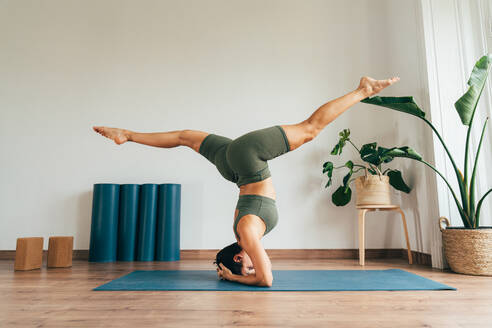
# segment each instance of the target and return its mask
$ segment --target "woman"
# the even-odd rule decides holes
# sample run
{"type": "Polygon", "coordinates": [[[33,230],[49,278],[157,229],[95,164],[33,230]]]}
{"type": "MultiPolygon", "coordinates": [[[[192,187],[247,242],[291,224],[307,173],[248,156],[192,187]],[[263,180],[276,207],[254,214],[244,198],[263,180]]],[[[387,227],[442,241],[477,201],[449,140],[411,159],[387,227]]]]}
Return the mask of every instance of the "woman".
{"type": "Polygon", "coordinates": [[[129,141],[151,146],[167,148],[186,146],[201,154],[215,165],[222,176],[228,180],[237,184],[240,190],[234,217],[233,229],[237,242],[226,247],[217,253],[216,260],[218,277],[224,279],[250,285],[271,286],[273,281],[270,261],[261,243],[261,238],[275,227],[278,217],[275,202],[275,193],[267,161],[297,148],[316,137],[324,127],[353,105],[365,98],[375,95],[385,88],[399,81],[398,76],[385,80],[376,80],[363,76],[357,89],[341,97],[324,104],[307,119],[297,124],[276,126],[251,132],[233,140],[217,135],[199,131],[187,130],[157,133],[138,133],[127,130],[97,126],[94,130],[119,145],[129,141]]]}

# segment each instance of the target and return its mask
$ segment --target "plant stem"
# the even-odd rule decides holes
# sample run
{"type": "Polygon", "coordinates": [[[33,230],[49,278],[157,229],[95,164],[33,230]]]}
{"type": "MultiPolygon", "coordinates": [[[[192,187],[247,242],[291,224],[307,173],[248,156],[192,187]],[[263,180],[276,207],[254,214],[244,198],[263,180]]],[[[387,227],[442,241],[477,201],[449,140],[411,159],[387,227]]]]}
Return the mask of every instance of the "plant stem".
{"type": "Polygon", "coordinates": [[[490,189],[484,194],[480,200],[477,205],[476,214],[476,218],[475,223],[476,221],[476,227],[480,226],[479,225],[479,217],[481,209],[482,204],[487,195],[491,193],[492,191],[492,189],[490,189]]]}
{"type": "MultiPolygon", "coordinates": [[[[470,211],[469,209],[470,217],[473,219],[475,216],[475,182],[476,172],[478,161],[479,156],[483,140],[484,135],[486,130],[486,126],[489,118],[487,117],[484,123],[480,139],[475,157],[473,169],[469,186],[469,195],[470,195],[469,199],[470,211]]],[[[478,227],[478,223],[476,217],[475,220],[475,227],[478,227]]]]}
{"type": "Polygon", "coordinates": [[[363,169],[365,169],[365,167],[361,167],[363,168],[360,168],[356,170],[353,171],[353,173],[356,173],[363,169]]]}
{"type": "Polygon", "coordinates": [[[436,172],[444,181],[448,187],[451,192],[459,211],[462,218],[463,222],[465,225],[465,227],[472,227],[466,214],[460,204],[458,200],[454,191],[447,180],[434,166],[427,162],[423,160],[418,160],[426,165],[436,172]]]}
{"type": "Polygon", "coordinates": [[[360,152],[360,151],[355,145],[355,143],[354,145],[350,139],[346,140],[349,141],[350,144],[356,149],[359,154],[360,152]]]}
{"type": "MultiPolygon", "coordinates": [[[[464,179],[465,188],[468,188],[468,164],[469,160],[468,157],[471,132],[472,125],[477,105],[482,93],[486,83],[483,84],[474,107],[472,113],[468,127],[466,141],[465,145],[464,166],[464,174],[463,181],[464,179]]],[[[472,189],[466,190],[466,194],[470,196],[470,198],[467,198],[468,203],[466,207],[468,213],[473,220],[474,213],[470,213],[474,210],[470,207],[474,207],[474,203],[472,206],[472,201],[471,197],[472,189]]],[[[471,183],[470,184],[470,188],[472,188],[471,183]]]]}
{"type": "MultiPolygon", "coordinates": [[[[471,129],[476,109],[476,108],[478,104],[478,100],[477,101],[474,108],[472,112],[472,115],[470,119],[470,123],[468,126],[466,141],[465,146],[464,170],[464,178],[465,184],[468,184],[468,160],[469,146],[471,133],[471,129]]],[[[481,99],[480,98],[486,83],[484,83],[481,89],[477,99],[481,99]]]]}
{"type": "Polygon", "coordinates": [[[457,167],[457,166],[450,152],[441,136],[431,122],[426,119],[425,117],[421,117],[421,119],[425,121],[431,128],[437,136],[446,152],[453,166],[458,183],[460,189],[460,193],[463,205],[464,210],[463,208],[464,213],[468,214],[468,198],[467,193],[466,191],[467,187],[464,182],[464,180],[461,173],[457,167]]]}

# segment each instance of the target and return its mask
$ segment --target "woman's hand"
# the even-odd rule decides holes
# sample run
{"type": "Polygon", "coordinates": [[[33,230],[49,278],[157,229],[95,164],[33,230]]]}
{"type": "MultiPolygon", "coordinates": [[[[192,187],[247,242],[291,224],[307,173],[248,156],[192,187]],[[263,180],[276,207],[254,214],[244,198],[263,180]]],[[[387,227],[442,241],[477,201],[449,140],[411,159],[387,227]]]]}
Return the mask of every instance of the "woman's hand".
{"type": "Polygon", "coordinates": [[[399,77],[394,77],[389,79],[383,80],[376,80],[372,78],[368,77],[362,77],[359,86],[357,90],[361,92],[365,97],[370,97],[378,93],[384,89],[385,88],[399,81],[399,77]]]}
{"type": "Polygon", "coordinates": [[[219,268],[217,268],[217,273],[218,277],[222,280],[232,280],[233,275],[231,271],[221,263],[219,264],[219,268]]]}

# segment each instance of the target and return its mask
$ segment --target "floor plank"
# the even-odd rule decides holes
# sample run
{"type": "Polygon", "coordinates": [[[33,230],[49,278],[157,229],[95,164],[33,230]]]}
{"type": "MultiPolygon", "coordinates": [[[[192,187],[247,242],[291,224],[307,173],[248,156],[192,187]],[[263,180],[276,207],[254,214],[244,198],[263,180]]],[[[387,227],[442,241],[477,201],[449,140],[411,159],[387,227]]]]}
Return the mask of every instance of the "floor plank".
{"type": "MultiPolygon", "coordinates": [[[[344,327],[492,327],[492,277],[476,277],[445,272],[418,265],[409,265],[402,259],[366,260],[366,269],[400,268],[455,287],[459,291],[412,291],[338,292],[167,292],[93,292],[92,288],[135,270],[171,269],[176,270],[215,269],[209,260],[184,260],[177,262],[140,262],[103,264],[75,261],[72,268],[17,272],[13,272],[13,261],[0,261],[0,327],[127,327],[226,327],[230,326],[257,327],[325,327],[329,326],[344,327]]],[[[356,260],[325,259],[293,260],[282,259],[273,262],[274,269],[360,269],[356,260]]]]}

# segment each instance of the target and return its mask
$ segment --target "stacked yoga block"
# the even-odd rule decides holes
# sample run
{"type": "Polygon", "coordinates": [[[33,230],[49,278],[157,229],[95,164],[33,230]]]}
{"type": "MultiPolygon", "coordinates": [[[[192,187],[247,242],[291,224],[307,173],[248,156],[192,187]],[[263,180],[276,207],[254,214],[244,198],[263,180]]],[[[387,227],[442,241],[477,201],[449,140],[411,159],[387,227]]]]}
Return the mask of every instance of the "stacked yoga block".
{"type": "Polygon", "coordinates": [[[177,184],[95,184],[94,186],[89,261],[94,262],[137,261],[176,261],[180,259],[180,219],[181,185],[177,184]]]}

